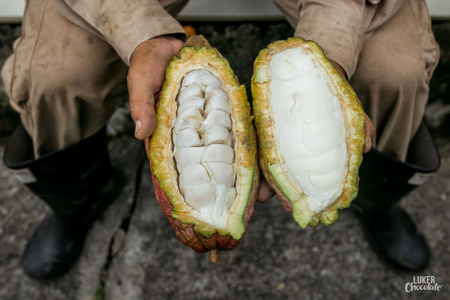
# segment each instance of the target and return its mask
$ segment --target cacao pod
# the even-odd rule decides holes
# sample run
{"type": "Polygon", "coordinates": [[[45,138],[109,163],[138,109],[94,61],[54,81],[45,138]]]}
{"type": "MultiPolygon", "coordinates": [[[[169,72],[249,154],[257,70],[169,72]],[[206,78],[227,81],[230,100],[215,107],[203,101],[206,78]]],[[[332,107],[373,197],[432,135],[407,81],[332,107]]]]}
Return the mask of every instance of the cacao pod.
{"type": "Polygon", "coordinates": [[[150,161],[156,197],[165,215],[169,220],[179,240],[201,254],[210,251],[210,260],[218,262],[218,250],[231,250],[239,243],[246,231],[247,224],[252,214],[259,184],[259,176],[256,135],[244,86],[239,84],[227,60],[221,56],[200,37],[194,36],[170,63],[166,71],[166,78],[161,92],[157,110],[157,125],[150,142],[150,161]]]}
{"type": "Polygon", "coordinates": [[[301,227],[316,226],[319,221],[326,225],[330,224],[338,218],[338,209],[348,207],[358,192],[357,184],[359,167],[362,161],[362,151],[365,141],[364,128],[365,116],[353,90],[339,74],[318,45],[312,41],[306,41],[300,38],[291,38],[284,41],[276,41],[261,51],[255,61],[252,82],[253,107],[259,142],[260,167],[268,183],[276,192],[283,205],[301,227]]]}

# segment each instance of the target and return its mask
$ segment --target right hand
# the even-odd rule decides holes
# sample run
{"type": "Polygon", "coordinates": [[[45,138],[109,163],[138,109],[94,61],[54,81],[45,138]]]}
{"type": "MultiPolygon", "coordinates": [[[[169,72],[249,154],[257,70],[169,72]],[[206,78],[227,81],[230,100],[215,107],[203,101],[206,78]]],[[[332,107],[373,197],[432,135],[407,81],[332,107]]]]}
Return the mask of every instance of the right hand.
{"type": "Polygon", "coordinates": [[[130,61],[130,65],[127,77],[130,107],[130,113],[135,125],[135,137],[141,140],[145,140],[146,149],[148,155],[148,139],[153,132],[156,126],[155,101],[155,95],[160,91],[165,79],[165,72],[167,67],[173,56],[177,55],[184,45],[182,41],[170,36],[160,36],[143,42],[137,46],[133,53],[130,61]]]}

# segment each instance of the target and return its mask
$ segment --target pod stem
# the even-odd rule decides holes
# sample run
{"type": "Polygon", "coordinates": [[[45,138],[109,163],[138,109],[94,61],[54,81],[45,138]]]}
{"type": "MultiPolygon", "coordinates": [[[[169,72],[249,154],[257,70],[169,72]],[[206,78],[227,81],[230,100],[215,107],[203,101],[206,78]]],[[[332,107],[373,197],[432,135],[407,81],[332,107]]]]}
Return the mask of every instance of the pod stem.
{"type": "Polygon", "coordinates": [[[207,40],[203,35],[196,35],[191,37],[186,41],[185,46],[188,47],[193,47],[197,49],[199,49],[205,47],[211,47],[211,46],[207,40]]]}
{"type": "Polygon", "coordinates": [[[209,260],[214,263],[218,263],[219,262],[220,250],[216,249],[211,249],[209,252],[209,260]]]}

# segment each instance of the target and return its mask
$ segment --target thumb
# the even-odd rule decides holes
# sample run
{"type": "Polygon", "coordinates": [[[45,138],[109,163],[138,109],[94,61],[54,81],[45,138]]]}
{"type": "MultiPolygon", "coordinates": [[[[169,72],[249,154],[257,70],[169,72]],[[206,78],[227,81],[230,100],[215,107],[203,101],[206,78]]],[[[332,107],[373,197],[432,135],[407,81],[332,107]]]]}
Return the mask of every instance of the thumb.
{"type": "Polygon", "coordinates": [[[183,46],[183,42],[173,37],[160,36],[143,42],[137,46],[131,57],[127,80],[129,94],[130,112],[132,118],[135,123],[135,138],[142,140],[148,138],[153,132],[156,126],[155,106],[155,94],[160,90],[165,78],[165,72],[166,68],[173,56],[177,54],[183,46]]]}
{"type": "Polygon", "coordinates": [[[133,95],[132,91],[135,89],[129,87],[130,93],[130,114],[135,124],[135,137],[140,140],[144,140],[152,134],[156,126],[156,116],[154,106],[154,96],[150,93],[146,95],[133,95]]]}

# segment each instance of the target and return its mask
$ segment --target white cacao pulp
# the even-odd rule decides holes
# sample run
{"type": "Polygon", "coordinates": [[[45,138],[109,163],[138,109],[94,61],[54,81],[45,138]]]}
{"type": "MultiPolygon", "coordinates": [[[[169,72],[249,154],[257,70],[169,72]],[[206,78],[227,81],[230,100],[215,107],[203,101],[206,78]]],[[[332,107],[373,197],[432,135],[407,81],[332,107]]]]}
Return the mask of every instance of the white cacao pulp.
{"type": "Polygon", "coordinates": [[[274,55],[269,66],[269,71],[271,78],[269,89],[271,94],[270,99],[273,116],[275,138],[278,142],[280,152],[288,163],[284,167],[286,173],[305,195],[309,207],[312,212],[320,212],[327,208],[342,192],[343,187],[342,182],[347,173],[347,158],[346,129],[345,122],[338,97],[329,91],[335,88],[323,78],[328,78],[321,73],[320,69],[315,67],[313,59],[301,48],[291,48],[274,55]]]}
{"type": "Polygon", "coordinates": [[[184,197],[185,202],[194,209],[193,215],[207,223],[219,227],[226,227],[228,216],[225,212],[230,208],[236,196],[235,154],[234,143],[233,124],[228,96],[222,86],[220,79],[207,70],[191,70],[184,78],[177,99],[178,106],[176,119],[174,123],[172,135],[174,147],[173,152],[179,177],[179,188],[184,197]]]}

